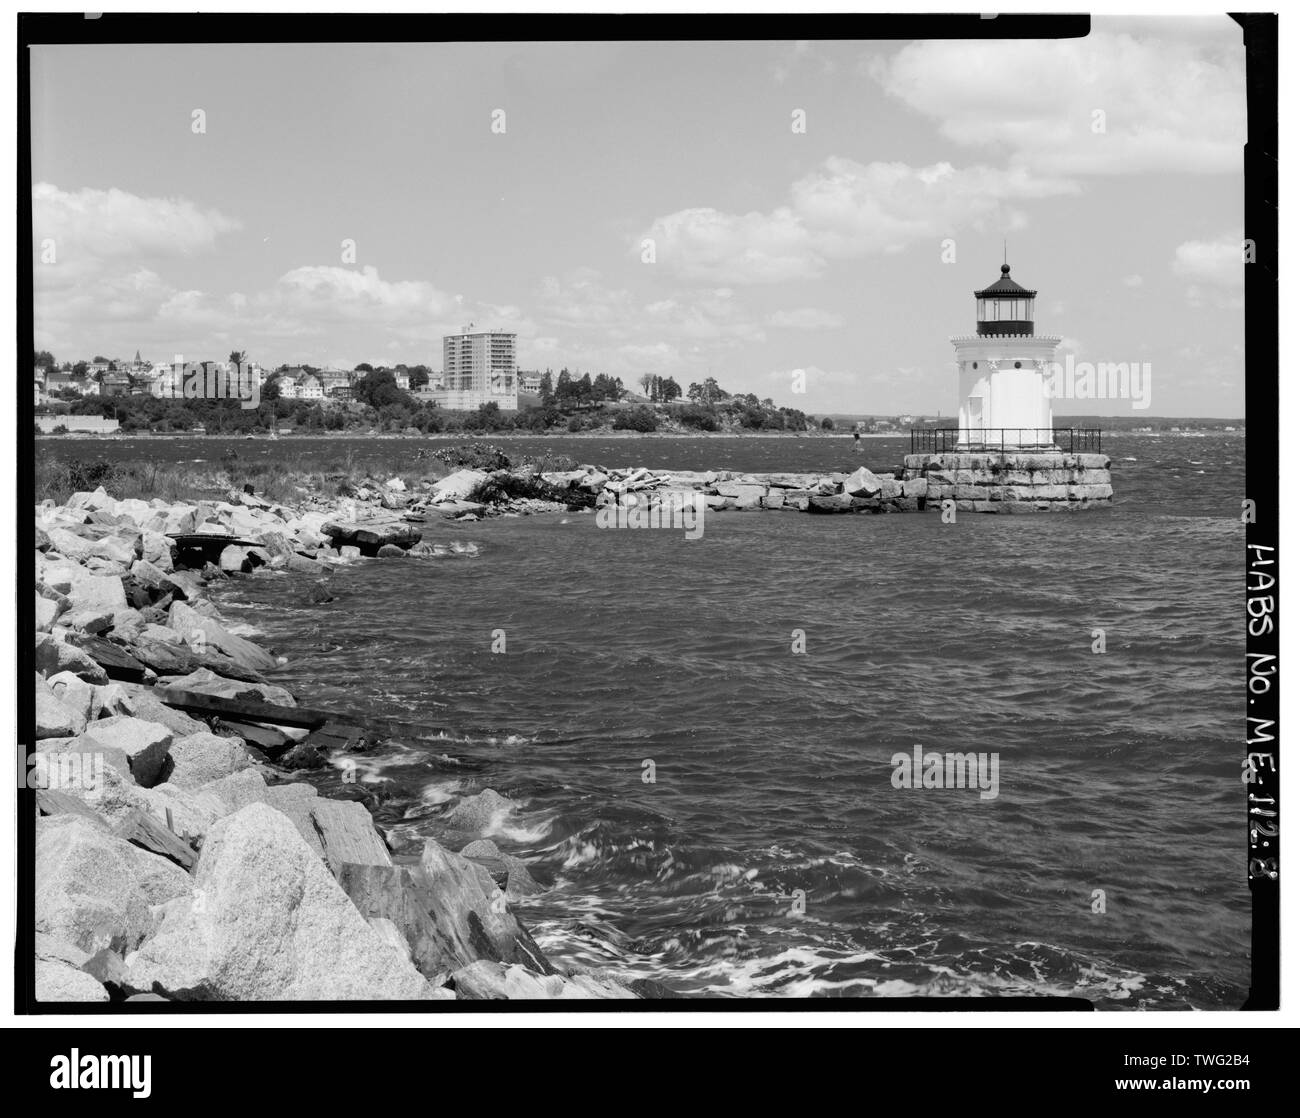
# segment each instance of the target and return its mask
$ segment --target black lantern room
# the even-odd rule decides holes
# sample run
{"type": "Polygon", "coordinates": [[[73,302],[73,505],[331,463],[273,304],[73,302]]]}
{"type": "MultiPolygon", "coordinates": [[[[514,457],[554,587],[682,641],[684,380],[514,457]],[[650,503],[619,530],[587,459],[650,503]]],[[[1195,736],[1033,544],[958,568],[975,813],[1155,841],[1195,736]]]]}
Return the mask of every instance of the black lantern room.
{"type": "Polygon", "coordinates": [[[974,292],[977,302],[977,334],[982,335],[1033,335],[1033,305],[1037,292],[1025,288],[1010,278],[1010,265],[1004,264],[1001,268],[1001,277],[989,287],[974,292]]]}

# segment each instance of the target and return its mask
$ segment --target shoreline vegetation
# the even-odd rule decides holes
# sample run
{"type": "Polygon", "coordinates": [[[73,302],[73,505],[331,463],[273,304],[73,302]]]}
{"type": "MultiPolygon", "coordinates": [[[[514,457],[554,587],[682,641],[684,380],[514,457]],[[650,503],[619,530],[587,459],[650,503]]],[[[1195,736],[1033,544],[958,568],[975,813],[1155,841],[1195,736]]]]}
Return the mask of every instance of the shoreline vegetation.
{"type": "MultiPolygon", "coordinates": [[[[311,398],[281,395],[282,377],[275,374],[248,398],[161,395],[145,392],[123,395],[83,395],[84,389],[65,387],[43,399],[41,418],[61,436],[59,418],[118,421],[121,434],[241,437],[324,436],[496,437],[551,436],[580,438],[741,436],[906,437],[913,427],[955,426],[957,420],[943,416],[811,414],[750,393],[730,393],[710,378],[683,391],[672,378],[642,377],[643,396],[625,389],[620,379],[602,376],[573,378],[564,369],[555,383],[546,375],[540,395],[517,397],[518,410],[506,410],[493,401],[468,412],[443,408],[401,386],[395,377],[408,374],[405,365],[393,370],[359,365],[345,394],[311,398]]],[[[1169,433],[1244,428],[1244,420],[1180,419],[1133,414],[1125,416],[1060,418],[1114,433],[1169,433]]]]}
{"type": "MultiPolygon", "coordinates": [[[[533,465],[516,474],[464,469],[463,462],[509,466],[497,450],[479,447],[431,460],[416,497],[399,477],[380,480],[342,472],[323,493],[301,490],[291,504],[256,494],[252,483],[194,501],[110,494],[103,485],[41,500],[36,507],[36,728],[26,781],[36,790],[36,995],[38,1001],[459,1000],[674,997],[661,983],[584,968],[559,969],[545,957],[514,911],[523,898],[543,891],[523,863],[492,840],[515,806],[491,787],[459,797],[441,816],[459,851],[427,838],[418,861],[396,863],[357,786],[341,776],[336,798],[295,777],[301,770],[356,769],[348,757],[378,744],[374,730],[333,722],[308,730],[296,697],[272,681],[280,660],[253,639],[258,633],[225,620],[204,591],[215,581],[283,570],[308,605],[329,600],[329,575],[341,565],[374,558],[474,556],[477,545],[436,538],[435,525],[411,510],[436,504],[440,516],[476,517],[468,497],[496,486],[496,506],[517,513],[571,507],[533,465]]],[[[100,480],[126,484],[140,475],[106,468],[100,480]]],[[[74,470],[46,485],[87,480],[74,470]]],[[[228,467],[204,480],[230,483],[228,467]]]]}

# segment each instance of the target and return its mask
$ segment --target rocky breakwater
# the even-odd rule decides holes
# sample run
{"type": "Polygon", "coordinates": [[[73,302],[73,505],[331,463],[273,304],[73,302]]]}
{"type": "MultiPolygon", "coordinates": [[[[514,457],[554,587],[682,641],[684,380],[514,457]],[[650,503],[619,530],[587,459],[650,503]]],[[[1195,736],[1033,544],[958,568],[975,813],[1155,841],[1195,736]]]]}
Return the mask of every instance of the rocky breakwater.
{"type": "Polygon", "coordinates": [[[1109,504],[1113,494],[1109,456],[1097,453],[1075,453],[1053,450],[1041,452],[1007,453],[988,452],[913,454],[904,457],[903,479],[925,482],[928,506],[937,508],[951,498],[959,511],[1015,513],[1041,511],[1072,511],[1109,504]]]}
{"type": "Polygon", "coordinates": [[[835,472],[823,474],[654,471],[644,468],[616,469],[588,466],[566,472],[539,475],[560,499],[576,496],[600,509],[607,507],[640,508],[651,516],[656,508],[680,508],[689,503],[710,511],[803,511],[817,514],[940,511],[950,499],[959,511],[1020,512],[1074,510],[1109,504],[1112,494],[1108,456],[1055,451],[1038,453],[908,455],[894,474],[876,474],[864,466],[850,473],[835,472]]]}
{"type": "Polygon", "coordinates": [[[38,1002],[315,1000],[360,999],[408,1003],[450,999],[630,998],[665,995],[661,988],[595,971],[561,971],[542,954],[513,908],[541,888],[524,865],[486,838],[488,823],[513,806],[490,789],[447,805],[448,829],[461,851],[427,838],[419,857],[398,865],[368,809],[355,799],[329,798],[290,774],[294,766],[324,764],[326,755],[369,748],[366,735],[338,735],[331,723],[312,731],[293,695],[267,679],[279,660],[220,614],[203,592],[212,581],[268,567],[319,576],[367,551],[413,553],[421,541],[395,508],[359,518],[335,507],[279,508],[248,494],[194,504],[115,500],[101,489],[36,507],[35,720],[26,776],[35,818],[35,993],[38,1002]],[[239,703],[256,716],[231,722],[230,707],[239,703]]]}
{"type": "MultiPolygon", "coordinates": [[[[547,498],[539,504],[555,508],[602,510],[608,508],[638,509],[651,514],[657,509],[678,510],[687,507],[716,512],[773,511],[800,511],[817,513],[918,511],[924,505],[925,480],[905,481],[892,476],[880,477],[864,467],[852,473],[752,473],[728,471],[653,470],[642,467],[616,468],[586,465],[567,471],[502,470],[477,474],[475,494],[534,492],[547,498]]],[[[485,515],[498,510],[490,499],[484,505],[485,515]]]]}

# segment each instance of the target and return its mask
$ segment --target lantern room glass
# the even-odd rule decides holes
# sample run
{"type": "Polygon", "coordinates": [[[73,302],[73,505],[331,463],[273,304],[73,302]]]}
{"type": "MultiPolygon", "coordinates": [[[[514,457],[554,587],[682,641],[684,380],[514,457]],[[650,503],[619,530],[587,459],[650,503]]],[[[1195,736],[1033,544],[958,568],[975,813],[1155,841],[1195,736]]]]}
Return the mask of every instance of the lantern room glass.
{"type": "Polygon", "coordinates": [[[993,322],[1004,321],[1027,322],[1033,320],[1034,308],[1034,298],[1010,298],[1006,299],[987,298],[977,300],[977,322],[993,322]]]}

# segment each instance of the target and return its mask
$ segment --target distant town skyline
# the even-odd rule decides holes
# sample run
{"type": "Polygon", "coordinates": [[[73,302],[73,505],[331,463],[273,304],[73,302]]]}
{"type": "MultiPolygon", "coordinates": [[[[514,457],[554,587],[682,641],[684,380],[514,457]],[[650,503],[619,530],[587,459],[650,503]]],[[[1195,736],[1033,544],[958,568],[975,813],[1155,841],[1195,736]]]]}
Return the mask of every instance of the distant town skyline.
{"type": "MultiPolygon", "coordinates": [[[[442,338],[469,324],[517,333],[520,369],[574,368],[621,377],[630,388],[645,373],[691,382],[706,379],[810,413],[951,415],[957,396],[950,336],[974,330],[974,291],[997,278],[1005,243],[1015,279],[1038,292],[1037,331],[1063,336],[1062,354],[1090,362],[1151,363],[1150,417],[1244,415],[1241,147],[1246,130],[1241,30],[1226,18],[1095,18],[1087,39],[1043,41],[356,44],[44,47],[32,49],[35,345],[63,361],[94,356],[219,359],[238,349],[263,365],[442,364],[442,338]]],[[[1055,414],[1130,414],[1130,400],[1060,400],[1055,414]]]]}

